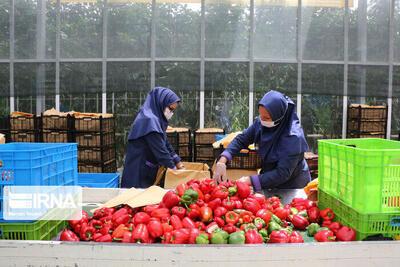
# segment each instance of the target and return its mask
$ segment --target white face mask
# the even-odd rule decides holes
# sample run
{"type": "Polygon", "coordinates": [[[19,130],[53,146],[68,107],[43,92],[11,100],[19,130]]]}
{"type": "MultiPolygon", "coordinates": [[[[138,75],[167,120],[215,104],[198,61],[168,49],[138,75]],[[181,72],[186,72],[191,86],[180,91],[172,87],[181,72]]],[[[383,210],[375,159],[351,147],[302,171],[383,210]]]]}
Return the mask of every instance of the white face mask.
{"type": "Polygon", "coordinates": [[[279,123],[277,123],[273,121],[264,121],[260,119],[261,125],[265,127],[270,128],[277,126],[279,123]]]}
{"type": "Polygon", "coordinates": [[[166,107],[164,111],[164,115],[167,120],[170,120],[172,117],[174,113],[167,107],[166,107]]]}

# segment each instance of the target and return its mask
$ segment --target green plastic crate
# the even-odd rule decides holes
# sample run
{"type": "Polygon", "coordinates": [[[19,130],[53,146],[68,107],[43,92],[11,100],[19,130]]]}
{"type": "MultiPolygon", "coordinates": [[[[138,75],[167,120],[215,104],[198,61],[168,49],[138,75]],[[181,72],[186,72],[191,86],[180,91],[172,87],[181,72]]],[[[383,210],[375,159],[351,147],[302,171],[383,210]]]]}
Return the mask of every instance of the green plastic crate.
{"type": "Polygon", "coordinates": [[[318,205],[320,209],[330,208],[335,214],[335,218],[334,220],[355,229],[357,234],[357,240],[361,240],[369,236],[379,234],[389,237],[395,237],[396,235],[400,235],[400,226],[395,226],[391,224],[399,224],[400,220],[400,212],[391,212],[369,213],[362,213],[349,206],[323,190],[319,188],[318,191],[318,205]]]}
{"type": "Polygon", "coordinates": [[[65,220],[57,221],[53,221],[40,220],[30,223],[0,223],[0,239],[17,240],[50,240],[56,237],[58,233],[66,227],[68,222],[65,220]]]}
{"type": "Polygon", "coordinates": [[[318,140],[318,144],[319,160],[318,164],[319,178],[319,187],[328,193],[354,208],[362,212],[371,212],[400,211],[400,142],[390,140],[370,138],[372,139],[347,139],[325,140],[318,140]]]}

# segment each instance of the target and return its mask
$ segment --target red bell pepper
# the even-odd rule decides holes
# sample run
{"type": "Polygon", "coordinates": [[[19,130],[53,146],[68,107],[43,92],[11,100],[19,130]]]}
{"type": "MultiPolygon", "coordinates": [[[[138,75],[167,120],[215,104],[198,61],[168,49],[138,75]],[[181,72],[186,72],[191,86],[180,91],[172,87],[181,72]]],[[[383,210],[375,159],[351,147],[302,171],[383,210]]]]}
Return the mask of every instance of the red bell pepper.
{"type": "Polygon", "coordinates": [[[103,223],[103,226],[108,225],[106,224],[111,225],[112,225],[112,215],[108,215],[110,216],[103,217],[99,220],[103,223]]]}
{"type": "Polygon", "coordinates": [[[164,232],[163,229],[162,225],[160,221],[152,220],[147,225],[148,231],[150,236],[154,238],[157,238],[162,236],[164,232]]]}
{"type": "Polygon", "coordinates": [[[172,241],[173,244],[186,244],[188,242],[190,234],[190,231],[188,234],[185,229],[180,229],[178,230],[174,230],[172,233],[173,236],[172,241]]]}
{"type": "Polygon", "coordinates": [[[160,208],[153,210],[151,214],[151,217],[153,217],[161,219],[165,217],[170,217],[170,213],[168,208],[160,208]]]}
{"type": "Polygon", "coordinates": [[[187,211],[187,216],[192,219],[196,219],[200,217],[201,215],[200,207],[196,204],[195,203],[191,203],[187,211]]]}
{"type": "Polygon", "coordinates": [[[82,210],[81,211],[77,211],[69,221],[69,225],[76,233],[80,233],[81,227],[83,223],[88,223],[88,215],[86,211],[82,210]],[[78,219],[79,218],[81,219],[78,219]]]}
{"type": "Polygon", "coordinates": [[[72,241],[77,242],[75,241],[80,241],[78,237],[75,233],[70,230],[65,229],[60,236],[60,241],[72,241]]]}
{"type": "Polygon", "coordinates": [[[228,211],[225,207],[221,206],[219,207],[217,207],[214,211],[214,217],[220,217],[225,215],[228,211]]]}
{"type": "Polygon", "coordinates": [[[329,230],[322,230],[324,231],[320,231],[315,234],[314,237],[318,242],[335,242],[336,237],[335,236],[333,232],[329,230]]]}
{"type": "Polygon", "coordinates": [[[182,220],[182,222],[183,228],[187,228],[189,229],[196,228],[195,223],[194,224],[193,220],[188,217],[184,217],[182,220]]]}
{"type": "Polygon", "coordinates": [[[182,197],[184,193],[184,191],[188,189],[190,187],[185,183],[181,183],[183,184],[179,184],[176,188],[176,190],[179,196],[182,197]]]}
{"type": "Polygon", "coordinates": [[[265,195],[264,195],[260,193],[256,193],[254,194],[249,195],[250,198],[252,198],[256,199],[259,203],[261,205],[262,205],[267,202],[266,201],[265,195]]]}
{"type": "Polygon", "coordinates": [[[124,233],[129,231],[124,224],[120,224],[113,232],[112,234],[112,238],[116,240],[121,239],[123,237],[124,233]]]}
{"type": "Polygon", "coordinates": [[[355,241],[356,239],[356,233],[354,229],[348,227],[348,226],[344,226],[338,230],[336,234],[337,240],[338,241],[355,241]]]}
{"type": "Polygon", "coordinates": [[[214,221],[217,222],[218,226],[221,228],[225,225],[225,221],[220,217],[216,217],[215,216],[214,221]]]}
{"type": "Polygon", "coordinates": [[[147,214],[151,216],[152,212],[155,210],[159,208],[159,204],[155,204],[153,205],[148,205],[143,208],[143,211],[147,213],[147,214]]]}
{"type": "Polygon", "coordinates": [[[203,193],[205,195],[209,193],[214,189],[215,185],[214,181],[212,180],[214,179],[206,179],[202,181],[199,186],[200,189],[203,193]]]}
{"type": "Polygon", "coordinates": [[[249,211],[255,214],[261,209],[261,206],[257,200],[252,198],[246,198],[243,202],[244,209],[249,211]]]}
{"type": "Polygon", "coordinates": [[[232,200],[232,199],[230,200],[234,202],[234,209],[243,209],[243,204],[241,200],[232,200]]]}
{"type": "Polygon", "coordinates": [[[205,194],[204,197],[204,201],[207,203],[211,201],[212,199],[211,194],[205,194]]]}
{"type": "Polygon", "coordinates": [[[225,220],[228,224],[232,224],[234,225],[238,222],[239,218],[239,214],[237,214],[237,213],[233,211],[230,211],[225,214],[225,220]]]}
{"type": "Polygon", "coordinates": [[[100,229],[100,232],[103,236],[108,234],[112,233],[112,226],[111,224],[107,224],[103,226],[104,227],[100,229]]]}
{"type": "Polygon", "coordinates": [[[122,241],[120,242],[125,243],[131,243],[133,242],[132,237],[133,233],[129,231],[125,231],[127,232],[124,232],[122,239],[122,241]]]}
{"type": "Polygon", "coordinates": [[[230,201],[229,197],[225,199],[222,202],[222,206],[228,210],[230,211],[234,209],[235,205],[232,201],[230,201]]]}
{"type": "Polygon", "coordinates": [[[202,232],[200,230],[196,228],[194,228],[190,229],[190,231],[189,238],[187,243],[190,244],[196,244],[196,240],[197,236],[202,232]]]}
{"type": "Polygon", "coordinates": [[[275,230],[273,231],[272,231],[269,237],[270,238],[269,243],[289,243],[290,239],[289,233],[288,232],[284,230],[280,230],[280,231],[275,230]]]}
{"type": "Polygon", "coordinates": [[[143,224],[147,224],[150,220],[151,217],[146,213],[144,212],[139,212],[135,214],[134,219],[134,225],[143,224]]]}
{"type": "Polygon", "coordinates": [[[300,232],[294,231],[293,231],[291,235],[289,237],[289,243],[304,243],[304,239],[303,238],[299,233],[300,232]]]}
{"type": "Polygon", "coordinates": [[[338,231],[342,228],[342,224],[339,222],[333,222],[327,227],[336,235],[338,231]]]}
{"type": "Polygon", "coordinates": [[[217,223],[215,222],[214,222],[210,223],[210,224],[206,226],[205,232],[209,234],[213,233],[213,232],[219,228],[217,223]]]}
{"type": "Polygon", "coordinates": [[[289,215],[290,214],[290,210],[289,209],[281,208],[283,207],[279,207],[275,209],[274,208],[273,213],[282,220],[286,219],[289,215]]]}
{"type": "Polygon", "coordinates": [[[195,227],[200,230],[204,231],[206,228],[205,224],[204,223],[200,221],[196,221],[195,223],[195,227]]]}
{"type": "Polygon", "coordinates": [[[188,181],[187,184],[189,186],[193,185],[194,184],[200,185],[198,184],[200,184],[200,180],[198,179],[192,179],[188,181]]]}
{"type": "Polygon", "coordinates": [[[105,234],[107,235],[103,235],[95,240],[97,242],[112,242],[112,236],[109,234],[105,234]]]}
{"type": "Polygon", "coordinates": [[[238,181],[236,183],[237,188],[237,192],[239,196],[243,199],[248,197],[250,195],[251,191],[250,187],[246,183],[238,181]]]}
{"type": "Polygon", "coordinates": [[[181,199],[180,198],[174,190],[171,190],[167,192],[162,199],[161,203],[168,209],[179,204],[181,199]]]}
{"type": "Polygon", "coordinates": [[[199,200],[195,203],[200,207],[202,207],[205,203],[206,202],[202,199],[197,199],[199,200]]]}
{"type": "Polygon", "coordinates": [[[268,224],[270,221],[272,216],[270,212],[268,210],[264,209],[261,209],[257,211],[256,216],[257,217],[258,217],[264,220],[264,221],[268,226],[268,224]]]}
{"type": "Polygon", "coordinates": [[[225,231],[229,234],[234,233],[232,232],[236,232],[236,228],[237,229],[235,225],[231,223],[226,224],[223,228],[224,232],[225,231]]]}
{"type": "Polygon", "coordinates": [[[315,202],[307,199],[307,201],[305,201],[305,206],[307,210],[317,206],[315,202]]]}
{"type": "Polygon", "coordinates": [[[304,230],[309,224],[308,220],[304,217],[298,214],[294,215],[291,221],[294,227],[301,230],[304,230]]]}
{"type": "Polygon", "coordinates": [[[212,197],[212,199],[218,198],[223,199],[227,198],[229,195],[229,193],[226,187],[224,186],[218,185],[218,186],[214,188],[211,195],[212,197]]]}
{"type": "Polygon", "coordinates": [[[335,214],[331,209],[327,208],[325,209],[320,211],[320,215],[323,220],[328,220],[332,221],[334,219],[335,215],[335,214]]]}
{"type": "Polygon", "coordinates": [[[98,233],[94,233],[93,237],[92,235],[92,239],[94,242],[98,242],[98,241],[103,235],[101,233],[97,232],[98,233]]]}
{"type": "Polygon", "coordinates": [[[112,218],[112,222],[114,225],[118,225],[127,223],[131,219],[131,215],[128,213],[128,209],[122,208],[121,208],[113,214],[112,218]]]}
{"type": "Polygon", "coordinates": [[[242,224],[245,223],[249,223],[253,221],[255,217],[252,212],[248,211],[244,211],[240,213],[238,222],[242,224]]]}
{"type": "Polygon", "coordinates": [[[323,223],[321,225],[321,227],[329,227],[329,225],[333,222],[329,220],[327,220],[323,221],[323,223]]]}
{"type": "Polygon", "coordinates": [[[245,234],[245,243],[248,244],[259,244],[263,243],[262,238],[258,232],[257,230],[253,229],[249,229],[245,234]]]}
{"type": "Polygon", "coordinates": [[[93,214],[93,216],[95,219],[99,219],[104,217],[112,215],[115,211],[115,208],[103,207],[103,208],[95,210],[93,214]]]}
{"type": "Polygon", "coordinates": [[[164,244],[171,244],[172,242],[173,234],[172,236],[172,231],[170,232],[165,232],[163,236],[160,238],[162,239],[161,243],[164,244]]]}
{"type": "Polygon", "coordinates": [[[171,210],[172,215],[176,215],[181,219],[183,219],[186,213],[186,209],[180,206],[174,206],[171,210]]]}
{"type": "Polygon", "coordinates": [[[189,187],[189,188],[195,190],[198,194],[198,196],[199,194],[198,199],[200,199],[204,200],[204,195],[202,191],[200,189],[198,184],[194,184],[190,186],[189,187]]]}
{"type": "Polygon", "coordinates": [[[142,243],[147,243],[149,240],[149,233],[146,225],[142,224],[139,224],[134,230],[132,234],[132,238],[133,242],[142,243]]]}
{"type": "Polygon", "coordinates": [[[94,227],[96,229],[101,229],[103,227],[103,223],[99,220],[93,219],[93,220],[89,222],[89,226],[94,227]]]}
{"type": "Polygon", "coordinates": [[[222,202],[220,198],[216,198],[211,201],[207,203],[208,207],[209,207],[213,210],[214,210],[218,207],[221,206],[222,202]]]}
{"type": "Polygon", "coordinates": [[[204,206],[200,208],[201,216],[201,220],[204,222],[208,222],[212,221],[213,217],[213,210],[209,207],[204,206]]]}
{"type": "Polygon", "coordinates": [[[172,232],[173,230],[173,226],[168,223],[161,223],[163,232],[165,233],[168,232],[172,232]]]}
{"type": "Polygon", "coordinates": [[[96,229],[95,228],[88,225],[87,223],[83,223],[80,232],[80,236],[81,240],[85,241],[89,241],[92,240],[92,237],[96,231],[96,229]]]}
{"type": "Polygon", "coordinates": [[[170,219],[170,222],[174,229],[175,230],[177,230],[183,228],[182,222],[180,218],[176,215],[172,215],[170,219]]]}
{"type": "Polygon", "coordinates": [[[320,219],[320,212],[318,208],[319,207],[311,207],[307,212],[309,217],[309,221],[312,223],[319,223],[320,219]]]}

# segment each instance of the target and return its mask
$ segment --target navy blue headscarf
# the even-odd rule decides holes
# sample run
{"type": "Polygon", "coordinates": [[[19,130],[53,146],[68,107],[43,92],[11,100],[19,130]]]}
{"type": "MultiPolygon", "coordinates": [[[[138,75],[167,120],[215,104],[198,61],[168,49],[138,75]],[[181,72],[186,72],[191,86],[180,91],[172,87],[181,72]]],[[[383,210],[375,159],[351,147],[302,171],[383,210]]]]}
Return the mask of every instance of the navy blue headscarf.
{"type": "Polygon", "coordinates": [[[167,88],[161,87],[154,87],[149,93],[135,120],[132,125],[128,139],[129,140],[134,140],[144,136],[152,132],[157,132],[165,135],[165,132],[168,126],[168,121],[165,117],[163,113],[165,108],[176,102],[180,101],[179,97],[171,90],[167,88]]]}
{"type": "Polygon", "coordinates": [[[258,117],[254,123],[256,130],[255,143],[258,147],[258,153],[265,162],[275,162],[279,159],[286,156],[299,154],[310,150],[305,139],[304,133],[295,110],[295,105],[291,99],[276,91],[271,90],[271,91],[264,95],[259,104],[266,108],[270,115],[273,121],[277,121],[280,123],[276,126],[271,128],[263,127],[260,121],[260,117],[258,117]]]}

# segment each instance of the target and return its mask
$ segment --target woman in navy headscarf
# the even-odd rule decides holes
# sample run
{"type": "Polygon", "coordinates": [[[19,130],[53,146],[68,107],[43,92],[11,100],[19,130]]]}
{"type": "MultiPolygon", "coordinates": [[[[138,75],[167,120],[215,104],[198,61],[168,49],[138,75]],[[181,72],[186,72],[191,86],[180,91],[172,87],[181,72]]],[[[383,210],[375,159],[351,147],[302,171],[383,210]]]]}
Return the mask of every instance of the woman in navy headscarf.
{"type": "Polygon", "coordinates": [[[289,189],[294,188],[303,188],[310,180],[310,175],[307,163],[304,158],[304,152],[308,151],[308,146],[301,126],[296,111],[295,105],[291,99],[276,91],[269,91],[261,100],[258,106],[260,115],[252,125],[235,138],[227,148],[220,156],[215,169],[213,178],[218,183],[226,179],[226,163],[228,162],[243,149],[254,143],[258,154],[262,159],[262,169],[260,175],[255,175],[242,177],[240,180],[251,186],[257,191],[264,189],[271,188],[289,189]]]}
{"type": "Polygon", "coordinates": [[[180,158],[175,152],[167,139],[166,132],[168,125],[168,121],[172,116],[180,100],[176,94],[168,88],[156,87],[151,90],[131,127],[130,133],[128,137],[128,144],[127,151],[121,183],[121,187],[126,188],[134,187],[141,188],[146,188],[154,184],[159,166],[162,165],[167,168],[176,169],[180,169],[184,168],[180,158]]]}

